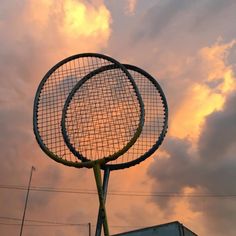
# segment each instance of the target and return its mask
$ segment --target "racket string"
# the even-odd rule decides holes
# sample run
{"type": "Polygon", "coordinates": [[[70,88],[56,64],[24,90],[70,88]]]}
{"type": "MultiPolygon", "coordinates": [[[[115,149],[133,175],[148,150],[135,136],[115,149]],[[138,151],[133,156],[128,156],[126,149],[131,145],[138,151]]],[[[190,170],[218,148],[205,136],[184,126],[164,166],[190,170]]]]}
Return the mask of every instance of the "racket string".
{"type": "Polygon", "coordinates": [[[128,143],[135,133],[140,121],[140,107],[136,95],[130,82],[121,70],[113,69],[96,75],[81,86],[73,97],[68,108],[66,116],[67,117],[66,126],[67,132],[74,147],[81,155],[93,160],[112,155],[123,148],[128,143]],[[91,153],[94,156],[90,156],[91,153]]]}

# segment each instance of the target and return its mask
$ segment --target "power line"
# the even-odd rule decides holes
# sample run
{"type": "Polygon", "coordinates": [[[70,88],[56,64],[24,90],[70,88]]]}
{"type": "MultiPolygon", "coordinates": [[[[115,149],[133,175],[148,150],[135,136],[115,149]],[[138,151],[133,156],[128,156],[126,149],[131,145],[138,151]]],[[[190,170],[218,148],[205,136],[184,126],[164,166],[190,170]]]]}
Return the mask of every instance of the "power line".
{"type": "MultiPolygon", "coordinates": [[[[203,198],[213,198],[211,197],[218,198],[236,198],[236,194],[232,194],[212,193],[188,193],[168,192],[153,192],[147,193],[141,192],[121,191],[111,191],[110,190],[109,195],[118,196],[124,196],[131,197],[129,196],[140,197],[182,197],[203,198]]],[[[82,194],[97,195],[97,192],[94,190],[82,190],[70,188],[61,188],[45,187],[33,186],[29,189],[32,191],[49,192],[63,193],[82,194]]],[[[0,185],[0,188],[3,189],[26,190],[28,189],[24,186],[16,185],[0,185]]]]}
{"type": "MultiPolygon", "coordinates": [[[[34,227],[56,227],[60,226],[65,227],[63,226],[72,227],[88,227],[88,224],[86,223],[66,223],[53,221],[37,220],[25,220],[27,223],[23,226],[34,227]]],[[[20,222],[21,220],[21,219],[13,217],[8,217],[0,216],[0,219],[4,220],[20,222]]],[[[22,225],[20,223],[16,223],[0,222],[0,225],[11,226],[18,226],[22,225]]]]}
{"type": "MultiPolygon", "coordinates": [[[[25,224],[24,226],[28,227],[32,226],[30,227],[73,227],[71,226],[75,227],[80,226],[82,225],[72,225],[68,224],[62,225],[58,224],[60,225],[54,224],[25,224]]],[[[4,223],[0,222],[0,225],[11,226],[21,226],[21,224],[19,223],[4,223]]],[[[87,228],[87,225],[86,226],[87,228]]]]}
{"type": "MultiPolygon", "coordinates": [[[[25,220],[26,222],[39,223],[47,224],[60,225],[78,226],[87,226],[87,223],[69,223],[59,222],[53,221],[37,220],[33,220],[27,219],[29,220],[25,220]]],[[[21,221],[21,219],[13,217],[10,217],[0,216],[0,219],[8,220],[17,221],[21,221]]]]}
{"type": "MultiPolygon", "coordinates": [[[[88,224],[86,223],[66,223],[53,221],[37,220],[24,220],[29,223],[26,223],[25,226],[40,227],[45,227],[50,226],[48,227],[66,226],[75,226],[73,227],[79,226],[88,227],[88,224]],[[34,224],[29,224],[30,222],[34,224]],[[36,223],[38,224],[35,224],[36,223]]],[[[110,225],[110,227],[115,228],[132,228],[143,227],[147,227],[141,225],[137,226],[119,225],[110,225]]],[[[19,222],[21,219],[13,217],[10,217],[0,216],[0,219],[5,220],[10,220],[19,222]]],[[[20,223],[16,223],[0,222],[0,225],[11,226],[18,226],[22,225],[20,223]]],[[[92,225],[92,227],[95,227],[95,225],[92,225]]]]}

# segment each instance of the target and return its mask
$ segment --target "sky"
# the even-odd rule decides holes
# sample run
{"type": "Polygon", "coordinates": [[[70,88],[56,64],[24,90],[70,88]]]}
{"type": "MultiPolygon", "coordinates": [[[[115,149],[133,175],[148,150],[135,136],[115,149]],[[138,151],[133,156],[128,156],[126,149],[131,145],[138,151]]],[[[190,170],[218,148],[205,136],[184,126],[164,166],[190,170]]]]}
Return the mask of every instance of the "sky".
{"type": "Polygon", "coordinates": [[[74,54],[88,52],[96,52],[108,55],[123,63],[135,64],[147,71],[157,79],[167,98],[169,109],[169,126],[167,135],[160,149],[152,156],[137,166],[111,173],[106,207],[111,234],[178,220],[193,231],[202,236],[213,235],[218,236],[223,235],[232,236],[236,234],[235,222],[236,218],[236,122],[236,2],[232,0],[148,0],[40,0],[2,0],[0,8],[0,145],[1,152],[0,179],[0,235],[19,235],[22,216],[31,167],[36,167],[32,179],[33,188],[30,192],[23,235],[58,235],[88,235],[88,223],[92,223],[92,235],[94,233],[98,208],[98,199],[92,170],[68,167],[55,162],[44,154],[36,142],[32,127],[32,115],[34,95],[41,80],[47,71],[60,60],[74,54]]]}

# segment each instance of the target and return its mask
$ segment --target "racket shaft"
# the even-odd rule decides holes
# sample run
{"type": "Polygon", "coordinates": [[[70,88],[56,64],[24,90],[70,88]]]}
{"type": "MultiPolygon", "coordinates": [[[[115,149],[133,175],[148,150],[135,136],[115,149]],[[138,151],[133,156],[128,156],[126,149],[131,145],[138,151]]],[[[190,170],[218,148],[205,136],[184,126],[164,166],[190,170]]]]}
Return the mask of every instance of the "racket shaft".
{"type": "Polygon", "coordinates": [[[101,172],[100,165],[96,163],[93,168],[94,172],[94,174],[96,182],[97,189],[99,198],[99,201],[100,205],[99,210],[101,213],[103,224],[104,230],[104,234],[105,236],[109,236],[109,230],[108,225],[106,212],[105,207],[105,203],[103,191],[102,186],[101,172]]]}
{"type": "MultiPolygon", "coordinates": [[[[103,183],[103,189],[104,203],[105,205],[107,192],[109,177],[110,173],[110,169],[109,168],[105,168],[104,170],[103,183]]],[[[101,231],[103,223],[102,214],[102,213],[99,208],[99,211],[97,219],[97,224],[96,229],[95,236],[101,236],[101,231]]]]}

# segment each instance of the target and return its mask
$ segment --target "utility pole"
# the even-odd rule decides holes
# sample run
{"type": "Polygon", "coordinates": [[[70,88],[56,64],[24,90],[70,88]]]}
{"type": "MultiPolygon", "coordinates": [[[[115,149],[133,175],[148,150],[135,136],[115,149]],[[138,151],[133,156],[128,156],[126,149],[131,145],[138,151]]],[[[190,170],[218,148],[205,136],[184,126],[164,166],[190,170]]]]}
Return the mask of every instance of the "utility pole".
{"type": "Polygon", "coordinates": [[[89,221],[88,225],[89,229],[89,236],[91,236],[91,223],[89,221]]]}
{"type": "Polygon", "coordinates": [[[36,170],[34,166],[32,166],[31,169],[29,181],[28,186],[26,198],[25,203],[23,215],[22,220],[20,234],[20,236],[22,236],[24,223],[26,210],[27,208],[28,199],[29,195],[30,188],[32,177],[33,171],[34,171],[36,170]]]}

